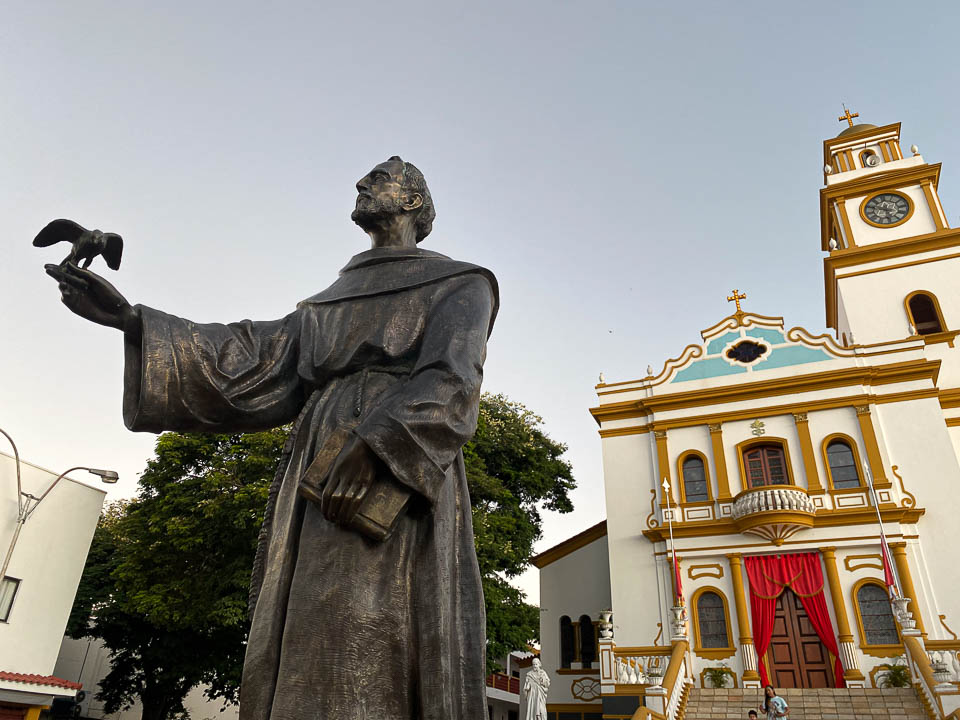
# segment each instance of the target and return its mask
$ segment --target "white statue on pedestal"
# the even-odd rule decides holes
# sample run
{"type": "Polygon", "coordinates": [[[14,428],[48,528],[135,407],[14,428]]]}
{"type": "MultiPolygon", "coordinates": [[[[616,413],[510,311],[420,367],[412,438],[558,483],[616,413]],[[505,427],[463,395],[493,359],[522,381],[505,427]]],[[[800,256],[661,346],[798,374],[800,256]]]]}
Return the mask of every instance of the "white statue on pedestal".
{"type": "Polygon", "coordinates": [[[535,658],[532,663],[533,667],[526,675],[523,691],[526,701],[526,708],[523,720],[547,720],[547,696],[550,683],[550,678],[542,668],[540,660],[535,658]]]}

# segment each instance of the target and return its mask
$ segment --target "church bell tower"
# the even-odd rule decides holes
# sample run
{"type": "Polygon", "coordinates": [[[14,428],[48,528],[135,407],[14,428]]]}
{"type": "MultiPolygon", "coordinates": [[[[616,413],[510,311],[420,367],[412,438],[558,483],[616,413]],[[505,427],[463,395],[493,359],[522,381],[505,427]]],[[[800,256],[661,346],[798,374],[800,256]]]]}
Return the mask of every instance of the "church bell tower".
{"type": "Polygon", "coordinates": [[[937,192],[941,165],[926,163],[914,144],[906,157],[901,148],[899,123],[881,126],[853,123],[858,114],[847,110],[840,120],[848,124],[837,137],[824,141],[824,186],[820,192],[822,250],[829,254],[824,258],[826,321],[843,345],[886,343],[920,335],[928,342],[942,340],[953,346],[954,328],[960,327],[960,230],[950,229],[937,192]]]}

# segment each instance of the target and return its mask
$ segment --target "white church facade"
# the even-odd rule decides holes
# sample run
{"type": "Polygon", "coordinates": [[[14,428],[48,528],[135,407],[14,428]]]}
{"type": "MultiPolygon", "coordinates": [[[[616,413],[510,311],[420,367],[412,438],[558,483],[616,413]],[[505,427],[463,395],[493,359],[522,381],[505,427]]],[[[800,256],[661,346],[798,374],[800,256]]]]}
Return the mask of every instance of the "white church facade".
{"type": "Polygon", "coordinates": [[[536,557],[541,577],[541,657],[550,677],[549,720],[596,720],[600,718],[679,717],[688,687],[708,687],[719,671],[729,687],[756,687],[768,682],[780,688],[878,687],[889,663],[906,662],[930,715],[942,718],[956,707],[960,616],[960,577],[953,532],[960,515],[960,229],[950,229],[938,197],[939,164],[928,164],[915,148],[902,152],[899,125],[855,125],[848,114],[849,128],[824,143],[824,182],[820,204],[827,335],[784,324],[784,319],[747,312],[735,290],[736,312],[707,328],[656,375],[598,384],[594,416],[601,436],[607,520],[536,557]],[[890,603],[881,552],[881,528],[889,545],[892,575],[901,600],[890,603]],[[679,597],[671,559],[674,549],[679,560],[679,597]]]}

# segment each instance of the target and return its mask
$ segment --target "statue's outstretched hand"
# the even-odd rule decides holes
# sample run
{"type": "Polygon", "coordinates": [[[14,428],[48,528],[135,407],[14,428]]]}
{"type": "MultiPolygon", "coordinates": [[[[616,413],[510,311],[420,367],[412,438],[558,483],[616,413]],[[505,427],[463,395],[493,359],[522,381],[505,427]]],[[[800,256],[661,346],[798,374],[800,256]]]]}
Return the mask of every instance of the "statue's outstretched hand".
{"type": "Polygon", "coordinates": [[[374,482],[376,478],[376,458],[363,440],[357,436],[353,436],[340,452],[331,470],[323,491],[321,501],[321,510],[327,519],[342,526],[349,526],[374,482]]]}
{"type": "Polygon", "coordinates": [[[62,301],[72,312],[90,321],[127,332],[135,330],[139,325],[139,319],[136,311],[117,289],[105,279],[90,270],[82,269],[70,262],[59,265],[45,264],[45,272],[58,281],[62,301]]]}

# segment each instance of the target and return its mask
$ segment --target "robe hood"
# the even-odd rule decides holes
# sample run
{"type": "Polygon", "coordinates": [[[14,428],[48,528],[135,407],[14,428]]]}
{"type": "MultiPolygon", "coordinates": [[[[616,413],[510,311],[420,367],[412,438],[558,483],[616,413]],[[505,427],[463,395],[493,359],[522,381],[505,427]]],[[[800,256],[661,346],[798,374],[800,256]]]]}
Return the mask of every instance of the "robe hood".
{"type": "Polygon", "coordinates": [[[499,306],[499,293],[497,280],[492,272],[480,266],[455,260],[436,252],[415,248],[376,248],[355,255],[340,272],[339,278],[327,289],[299,303],[298,307],[314,304],[323,304],[393,293],[426,285],[460,275],[479,274],[487,279],[493,292],[494,302],[490,323],[491,331],[499,306]]]}

